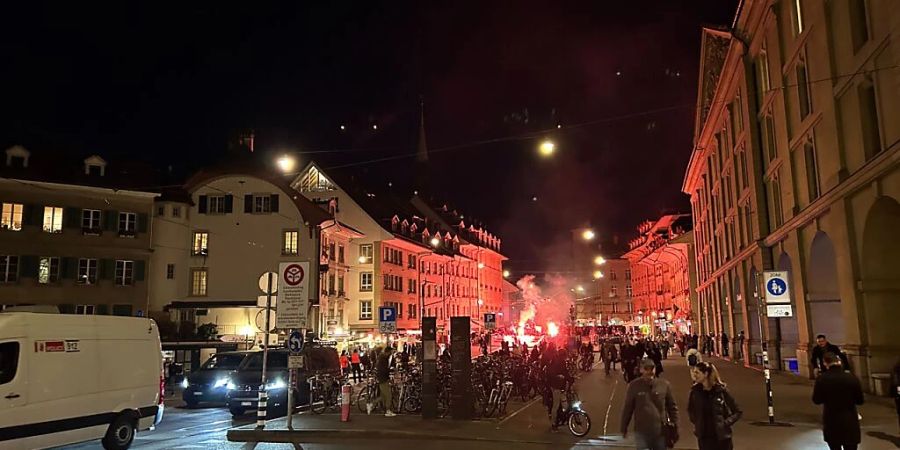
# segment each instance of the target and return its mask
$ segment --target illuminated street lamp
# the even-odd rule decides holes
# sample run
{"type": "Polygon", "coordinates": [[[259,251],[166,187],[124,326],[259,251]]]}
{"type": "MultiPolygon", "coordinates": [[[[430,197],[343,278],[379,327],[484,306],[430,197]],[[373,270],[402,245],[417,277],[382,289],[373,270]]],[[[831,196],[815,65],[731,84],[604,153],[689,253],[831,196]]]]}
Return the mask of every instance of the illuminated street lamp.
{"type": "Polygon", "coordinates": [[[593,278],[598,280],[604,277],[603,271],[597,270],[593,272],[593,278]]]}
{"type": "Polygon", "coordinates": [[[594,239],[595,238],[595,234],[593,230],[589,229],[585,229],[582,233],[582,238],[586,241],[590,241],[594,239]]]}
{"type": "Polygon", "coordinates": [[[602,265],[606,263],[606,261],[604,257],[600,256],[596,256],[594,259],[595,266],[596,265],[602,265]]]}
{"type": "Polygon", "coordinates": [[[584,288],[584,287],[580,285],[576,287],[576,290],[581,293],[583,293],[585,289],[584,288]]]}
{"type": "Polygon", "coordinates": [[[431,237],[430,244],[434,247],[436,247],[440,245],[440,239],[436,238],[438,237],[433,237],[432,239],[431,237]]]}
{"type": "Polygon", "coordinates": [[[288,173],[292,171],[296,165],[296,161],[293,157],[286,155],[280,156],[277,161],[277,164],[280,170],[284,173],[288,173]]]}
{"type": "Polygon", "coordinates": [[[477,266],[478,266],[478,269],[483,269],[485,267],[484,263],[480,262],[479,262],[477,266]]]}
{"type": "Polygon", "coordinates": [[[502,272],[504,278],[508,278],[510,275],[510,271],[508,270],[504,270],[503,273],[502,272]]]}
{"type": "Polygon", "coordinates": [[[360,256],[358,259],[358,260],[360,264],[364,264],[367,263],[368,260],[366,256],[360,256]]]}
{"type": "Polygon", "coordinates": [[[555,151],[555,144],[548,139],[542,142],[539,147],[539,151],[542,156],[547,157],[551,156],[555,151]]]}

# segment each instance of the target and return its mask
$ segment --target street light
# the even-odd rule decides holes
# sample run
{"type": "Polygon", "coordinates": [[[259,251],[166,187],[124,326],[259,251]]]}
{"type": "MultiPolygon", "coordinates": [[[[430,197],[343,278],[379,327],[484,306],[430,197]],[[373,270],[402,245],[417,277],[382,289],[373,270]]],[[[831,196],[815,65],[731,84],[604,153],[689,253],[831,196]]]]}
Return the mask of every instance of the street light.
{"type": "Polygon", "coordinates": [[[595,234],[593,230],[589,229],[585,229],[582,233],[582,238],[586,241],[590,241],[594,239],[595,238],[595,234]]]}
{"type": "Polygon", "coordinates": [[[434,247],[436,247],[440,245],[440,239],[436,238],[438,237],[433,237],[432,239],[431,237],[430,244],[434,247]]]}
{"type": "Polygon", "coordinates": [[[584,291],[584,287],[580,285],[576,287],[576,290],[579,292],[583,293],[584,291]]]}
{"type": "Polygon", "coordinates": [[[508,278],[510,275],[510,271],[508,270],[504,270],[502,274],[504,278],[508,278]]]}
{"type": "Polygon", "coordinates": [[[603,271],[597,270],[593,272],[593,278],[598,280],[604,277],[603,271]]]}
{"type": "Polygon", "coordinates": [[[283,155],[277,159],[277,163],[278,167],[282,172],[287,173],[292,172],[296,164],[296,160],[292,157],[287,155],[283,155]]]}
{"type": "Polygon", "coordinates": [[[485,267],[484,263],[480,262],[478,264],[478,269],[483,269],[485,267]]]}
{"type": "Polygon", "coordinates": [[[551,156],[555,151],[555,144],[548,139],[542,142],[539,147],[539,151],[542,156],[547,157],[551,156]]]}
{"type": "Polygon", "coordinates": [[[596,265],[602,265],[606,263],[606,261],[604,257],[602,256],[596,256],[594,259],[595,266],[596,265]]]}

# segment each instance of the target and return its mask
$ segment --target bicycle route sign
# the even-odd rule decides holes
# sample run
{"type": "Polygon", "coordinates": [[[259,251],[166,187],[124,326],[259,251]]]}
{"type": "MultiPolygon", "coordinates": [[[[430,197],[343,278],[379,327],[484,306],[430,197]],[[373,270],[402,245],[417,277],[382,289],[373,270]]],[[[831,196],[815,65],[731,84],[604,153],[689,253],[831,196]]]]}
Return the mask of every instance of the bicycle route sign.
{"type": "Polygon", "coordinates": [[[396,307],[379,307],[379,329],[381,333],[396,333],[397,329],[397,311],[396,307]]]}

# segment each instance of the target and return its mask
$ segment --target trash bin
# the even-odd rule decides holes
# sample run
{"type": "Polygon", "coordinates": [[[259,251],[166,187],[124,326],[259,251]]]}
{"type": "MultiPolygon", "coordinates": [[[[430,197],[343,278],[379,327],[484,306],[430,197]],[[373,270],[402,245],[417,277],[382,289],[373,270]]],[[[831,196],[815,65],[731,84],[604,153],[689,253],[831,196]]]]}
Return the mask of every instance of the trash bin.
{"type": "Polygon", "coordinates": [[[889,373],[873,373],[871,376],[873,384],[873,389],[876,395],[879,396],[886,397],[891,395],[890,389],[891,385],[891,377],[889,373]]]}
{"type": "Polygon", "coordinates": [[[783,361],[784,366],[787,370],[796,375],[799,375],[799,367],[798,363],[797,358],[784,358],[783,361]]]}

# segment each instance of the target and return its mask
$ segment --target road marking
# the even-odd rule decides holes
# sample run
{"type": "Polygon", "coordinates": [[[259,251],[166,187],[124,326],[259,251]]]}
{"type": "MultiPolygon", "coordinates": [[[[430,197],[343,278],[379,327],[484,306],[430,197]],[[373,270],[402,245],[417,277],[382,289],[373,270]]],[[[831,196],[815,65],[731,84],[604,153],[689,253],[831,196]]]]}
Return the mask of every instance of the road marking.
{"type": "Polygon", "coordinates": [[[613,400],[616,390],[618,383],[618,377],[616,377],[609,401],[604,421],[603,430],[603,435],[606,436],[607,434],[608,421],[611,410],[613,400]]]}
{"type": "Polygon", "coordinates": [[[500,429],[502,424],[507,421],[511,419],[515,416],[543,398],[539,396],[534,399],[511,414],[499,422],[496,429],[500,429]]]}

